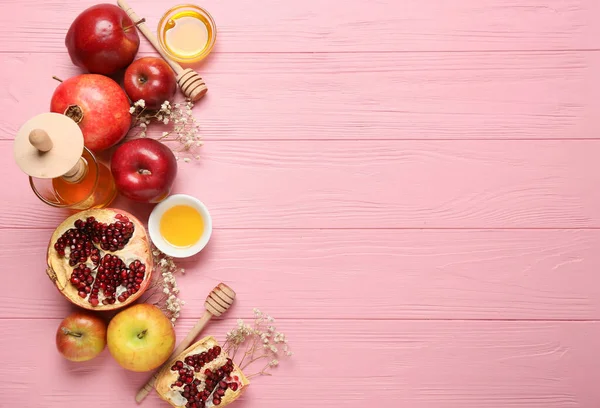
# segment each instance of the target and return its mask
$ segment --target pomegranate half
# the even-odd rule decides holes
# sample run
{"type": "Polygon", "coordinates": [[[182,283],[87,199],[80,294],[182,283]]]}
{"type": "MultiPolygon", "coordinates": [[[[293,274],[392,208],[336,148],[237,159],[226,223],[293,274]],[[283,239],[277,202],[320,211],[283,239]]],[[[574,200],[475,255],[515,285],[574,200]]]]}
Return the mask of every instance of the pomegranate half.
{"type": "Polygon", "coordinates": [[[153,268],[153,263],[150,242],[143,224],[131,214],[121,210],[109,208],[105,209],[93,209],[77,213],[64,220],[55,230],[50,240],[47,257],[47,274],[61,293],[70,301],[80,307],[91,310],[115,310],[130,304],[140,297],[149,285],[153,268]]]}
{"type": "Polygon", "coordinates": [[[207,336],[189,347],[180,354],[171,359],[159,373],[155,383],[155,388],[159,396],[176,408],[193,408],[222,407],[228,405],[240,397],[245,388],[249,385],[249,381],[238,366],[227,355],[221,348],[215,338],[211,336],[207,336]]]}

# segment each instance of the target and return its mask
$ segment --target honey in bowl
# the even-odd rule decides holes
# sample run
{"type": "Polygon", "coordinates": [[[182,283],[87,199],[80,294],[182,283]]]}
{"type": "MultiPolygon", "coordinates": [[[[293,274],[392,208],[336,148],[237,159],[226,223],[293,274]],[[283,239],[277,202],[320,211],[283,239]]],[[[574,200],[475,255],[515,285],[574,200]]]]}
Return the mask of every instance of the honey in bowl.
{"type": "Polygon", "coordinates": [[[200,60],[210,53],[214,44],[216,36],[216,27],[212,18],[206,11],[196,6],[188,5],[182,5],[175,7],[167,12],[162,18],[159,24],[158,31],[159,42],[161,46],[170,57],[179,62],[195,62],[200,60]]]}
{"type": "Polygon", "coordinates": [[[206,206],[198,199],[192,196],[184,194],[173,194],[157,204],[151,213],[148,222],[148,231],[153,244],[164,254],[177,258],[187,258],[200,252],[209,242],[212,232],[212,218],[206,206]]]}
{"type": "Polygon", "coordinates": [[[175,247],[184,248],[190,247],[197,243],[203,235],[204,229],[204,221],[201,214],[197,210],[191,206],[182,204],[173,206],[165,211],[160,220],[160,233],[164,240],[175,247]]]}

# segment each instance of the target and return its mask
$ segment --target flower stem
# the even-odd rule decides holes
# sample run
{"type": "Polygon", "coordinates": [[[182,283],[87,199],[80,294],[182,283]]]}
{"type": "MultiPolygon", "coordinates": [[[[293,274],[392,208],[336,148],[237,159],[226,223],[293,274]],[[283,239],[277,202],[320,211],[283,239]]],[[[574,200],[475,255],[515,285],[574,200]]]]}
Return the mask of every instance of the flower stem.
{"type": "MultiPolygon", "coordinates": [[[[244,369],[254,362],[259,360],[263,358],[267,358],[268,356],[265,354],[262,355],[257,357],[255,357],[250,360],[244,365],[242,367],[241,362],[239,365],[242,370],[244,369]]],[[[267,365],[268,367],[268,364],[267,365]]]]}

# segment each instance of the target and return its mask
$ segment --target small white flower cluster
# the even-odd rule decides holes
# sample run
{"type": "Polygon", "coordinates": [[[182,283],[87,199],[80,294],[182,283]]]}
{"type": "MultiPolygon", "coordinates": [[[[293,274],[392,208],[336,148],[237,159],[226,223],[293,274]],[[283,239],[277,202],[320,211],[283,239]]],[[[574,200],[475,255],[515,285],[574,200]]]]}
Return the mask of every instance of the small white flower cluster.
{"type": "MultiPolygon", "coordinates": [[[[168,101],[164,101],[158,111],[146,111],[145,100],[137,100],[130,109],[130,113],[135,116],[135,125],[140,128],[139,137],[147,137],[148,126],[154,121],[166,125],[172,125],[171,131],[165,131],[156,139],[166,144],[173,143],[179,144],[179,148],[172,149],[179,161],[180,158],[178,153],[184,152],[190,155],[197,160],[201,157],[194,153],[196,148],[201,147],[203,144],[199,131],[200,127],[193,115],[193,102],[187,100],[183,103],[176,103],[172,104],[168,101]]],[[[187,163],[191,162],[190,157],[186,157],[182,160],[187,163]]]]}
{"type": "Polygon", "coordinates": [[[265,358],[269,361],[257,375],[267,375],[266,370],[270,367],[275,367],[279,365],[279,359],[281,355],[290,356],[294,355],[289,348],[287,339],[284,333],[278,332],[274,325],[275,319],[268,315],[263,313],[258,309],[254,309],[254,325],[248,324],[241,319],[237,320],[237,327],[226,334],[225,349],[234,356],[239,349],[245,347],[242,359],[238,364],[243,369],[253,362],[257,360],[265,358]],[[246,366],[241,365],[246,359],[246,366]]]}
{"type": "Polygon", "coordinates": [[[183,268],[178,268],[172,257],[166,255],[154,247],[152,253],[157,270],[160,274],[162,285],[162,297],[165,303],[164,307],[174,324],[179,317],[181,308],[185,303],[184,301],[178,298],[179,290],[174,274],[186,272],[183,268]]]}

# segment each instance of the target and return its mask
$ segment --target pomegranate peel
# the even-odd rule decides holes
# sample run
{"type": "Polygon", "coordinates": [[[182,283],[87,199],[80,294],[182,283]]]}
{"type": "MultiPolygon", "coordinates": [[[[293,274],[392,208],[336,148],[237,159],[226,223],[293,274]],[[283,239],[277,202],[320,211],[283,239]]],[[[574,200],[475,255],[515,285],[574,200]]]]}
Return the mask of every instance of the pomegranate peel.
{"type": "Polygon", "coordinates": [[[77,213],[65,219],[55,230],[50,240],[47,255],[47,274],[62,295],[74,304],[85,309],[103,311],[119,309],[133,302],[142,295],[150,283],[153,264],[150,242],[144,226],[136,217],[122,210],[108,208],[106,209],[93,209],[77,213]]]}
{"type": "Polygon", "coordinates": [[[231,360],[220,346],[214,337],[208,336],[193,344],[181,353],[170,360],[158,374],[154,386],[159,396],[176,408],[196,408],[221,407],[228,405],[239,398],[250,383],[239,367],[231,360]]]}

